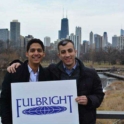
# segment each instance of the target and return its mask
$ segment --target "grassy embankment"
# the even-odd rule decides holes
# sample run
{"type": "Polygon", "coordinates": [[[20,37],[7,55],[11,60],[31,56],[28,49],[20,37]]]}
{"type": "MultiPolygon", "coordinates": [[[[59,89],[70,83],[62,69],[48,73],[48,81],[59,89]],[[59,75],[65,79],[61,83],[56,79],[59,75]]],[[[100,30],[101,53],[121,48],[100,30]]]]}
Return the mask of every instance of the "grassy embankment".
{"type": "MultiPolygon", "coordinates": [[[[111,84],[110,85],[108,89],[109,89],[109,90],[105,92],[105,96],[103,101],[101,105],[98,109],[98,110],[113,111],[124,111],[124,81],[116,81],[111,84]]],[[[117,119],[98,119],[97,122],[97,124],[115,124],[113,123],[117,121],[117,119]]],[[[122,122],[121,120],[116,124],[124,124],[124,119],[122,122]]]]}

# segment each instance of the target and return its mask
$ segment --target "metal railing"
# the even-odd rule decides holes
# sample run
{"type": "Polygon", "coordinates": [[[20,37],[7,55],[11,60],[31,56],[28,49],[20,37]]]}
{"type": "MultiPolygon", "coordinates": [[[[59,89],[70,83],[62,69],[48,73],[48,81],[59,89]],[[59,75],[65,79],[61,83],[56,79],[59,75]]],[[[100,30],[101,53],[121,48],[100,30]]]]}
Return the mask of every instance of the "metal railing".
{"type": "Polygon", "coordinates": [[[124,111],[97,111],[97,119],[124,119],[124,111]]]}

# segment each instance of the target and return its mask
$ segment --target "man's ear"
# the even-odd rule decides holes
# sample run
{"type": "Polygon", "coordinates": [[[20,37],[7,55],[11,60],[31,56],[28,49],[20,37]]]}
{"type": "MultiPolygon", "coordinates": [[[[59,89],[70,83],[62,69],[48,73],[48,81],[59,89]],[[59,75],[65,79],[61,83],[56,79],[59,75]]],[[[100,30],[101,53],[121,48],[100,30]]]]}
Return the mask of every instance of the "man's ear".
{"type": "Polygon", "coordinates": [[[28,57],[28,53],[27,52],[25,53],[26,57],[28,57]]]}

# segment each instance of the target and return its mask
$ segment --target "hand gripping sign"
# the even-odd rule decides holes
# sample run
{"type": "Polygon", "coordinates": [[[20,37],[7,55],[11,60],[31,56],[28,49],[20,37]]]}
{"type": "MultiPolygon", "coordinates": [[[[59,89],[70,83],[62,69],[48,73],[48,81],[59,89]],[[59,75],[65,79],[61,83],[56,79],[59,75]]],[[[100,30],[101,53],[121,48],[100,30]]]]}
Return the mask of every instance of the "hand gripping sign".
{"type": "Polygon", "coordinates": [[[13,83],[11,84],[12,92],[12,108],[13,120],[13,124],[23,124],[21,123],[30,124],[41,124],[41,122],[44,124],[68,124],[66,123],[73,124],[79,124],[78,113],[78,106],[76,102],[75,103],[75,99],[77,96],[76,80],[64,80],[62,81],[51,81],[37,82],[29,83],[25,82],[21,83],[22,82],[17,83],[13,83]]]}

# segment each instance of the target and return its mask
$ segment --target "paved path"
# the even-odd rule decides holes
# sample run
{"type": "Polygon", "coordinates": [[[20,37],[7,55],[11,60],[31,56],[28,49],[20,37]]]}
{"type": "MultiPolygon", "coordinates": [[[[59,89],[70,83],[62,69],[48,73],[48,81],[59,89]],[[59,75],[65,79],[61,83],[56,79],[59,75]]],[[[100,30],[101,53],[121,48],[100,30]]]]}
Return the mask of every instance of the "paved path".
{"type": "Polygon", "coordinates": [[[120,75],[108,72],[104,72],[104,74],[109,76],[117,78],[122,79],[124,80],[124,76],[122,75],[120,75]]]}
{"type": "Polygon", "coordinates": [[[96,68],[94,69],[98,72],[107,72],[111,70],[108,68],[96,68]]]}

